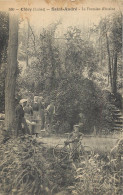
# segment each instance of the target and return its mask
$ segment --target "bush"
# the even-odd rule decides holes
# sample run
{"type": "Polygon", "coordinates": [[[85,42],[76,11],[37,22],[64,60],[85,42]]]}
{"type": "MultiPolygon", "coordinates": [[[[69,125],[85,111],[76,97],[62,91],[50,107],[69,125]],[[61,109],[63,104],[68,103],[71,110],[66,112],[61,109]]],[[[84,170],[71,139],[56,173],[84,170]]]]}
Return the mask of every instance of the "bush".
{"type": "Polygon", "coordinates": [[[94,125],[98,129],[108,128],[111,129],[111,125],[113,120],[112,113],[111,105],[107,99],[106,100],[104,93],[91,81],[92,80],[79,78],[77,74],[67,78],[61,81],[58,88],[56,95],[56,105],[57,121],[60,121],[59,131],[68,131],[68,132],[72,131],[74,123],[75,124],[80,123],[84,123],[84,127],[80,129],[82,129],[86,133],[90,133],[94,130],[94,125]],[[80,113],[85,117],[82,118],[80,117],[80,113]],[[67,124],[67,129],[65,126],[66,122],[67,124]]]}
{"type": "Polygon", "coordinates": [[[15,139],[10,139],[4,143],[2,144],[1,142],[0,159],[0,182],[1,184],[0,189],[0,193],[5,194],[15,194],[22,195],[24,194],[29,195],[34,194],[38,195],[41,194],[45,194],[46,190],[48,187],[48,181],[46,178],[48,168],[46,167],[48,166],[44,157],[43,156],[43,148],[36,140],[31,137],[27,136],[23,136],[15,139]]]}
{"type": "Polygon", "coordinates": [[[76,165],[76,168],[75,181],[73,186],[71,186],[71,194],[74,195],[88,195],[86,194],[95,195],[110,195],[115,194],[113,195],[120,194],[118,195],[122,194],[122,180],[121,182],[122,175],[122,171],[116,171],[116,165],[114,162],[113,165],[111,160],[111,163],[106,155],[105,158],[100,157],[100,155],[99,154],[95,154],[97,155],[91,157],[90,159],[81,161],[77,167],[76,165]]]}

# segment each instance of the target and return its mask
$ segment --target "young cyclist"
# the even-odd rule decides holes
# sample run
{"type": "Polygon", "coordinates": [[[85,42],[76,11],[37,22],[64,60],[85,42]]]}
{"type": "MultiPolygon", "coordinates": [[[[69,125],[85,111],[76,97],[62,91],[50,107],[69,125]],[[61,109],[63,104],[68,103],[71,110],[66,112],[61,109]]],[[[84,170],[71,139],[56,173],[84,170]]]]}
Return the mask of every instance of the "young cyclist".
{"type": "Polygon", "coordinates": [[[73,131],[70,135],[67,141],[65,141],[65,143],[67,146],[70,142],[71,151],[70,158],[75,159],[77,159],[79,156],[79,148],[80,150],[79,145],[80,137],[84,136],[83,135],[83,134],[79,132],[79,125],[74,125],[73,127],[73,131]]]}

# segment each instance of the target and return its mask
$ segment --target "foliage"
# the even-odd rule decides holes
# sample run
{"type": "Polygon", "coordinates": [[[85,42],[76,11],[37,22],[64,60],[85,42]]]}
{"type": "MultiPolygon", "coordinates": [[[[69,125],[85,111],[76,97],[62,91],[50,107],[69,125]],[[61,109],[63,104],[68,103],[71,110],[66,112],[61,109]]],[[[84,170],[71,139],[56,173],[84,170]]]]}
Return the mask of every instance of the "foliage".
{"type": "Polygon", "coordinates": [[[64,131],[68,131],[68,128],[64,129],[63,128],[64,124],[68,123],[69,131],[72,131],[73,127],[73,125],[80,122],[84,123],[84,126],[82,130],[82,132],[84,128],[84,133],[91,133],[95,125],[100,130],[107,127],[108,129],[112,128],[111,124],[113,123],[112,110],[109,101],[105,98],[104,94],[91,80],[87,79],[82,79],[76,75],[71,76],[73,77],[68,77],[61,82],[57,91],[56,98],[56,105],[57,121],[59,121],[59,126],[62,126],[62,128],[58,127],[64,132],[64,131]],[[81,112],[84,116],[84,122],[82,118],[79,116],[81,112]]]}
{"type": "Polygon", "coordinates": [[[70,26],[68,29],[66,34],[65,35],[67,47],[66,52],[65,61],[65,65],[67,72],[75,72],[81,75],[84,71],[85,67],[86,69],[87,67],[89,76],[90,76],[95,69],[96,68],[97,60],[95,50],[93,46],[91,41],[89,40],[84,40],[82,36],[81,30],[78,28],[74,27],[74,28],[70,26]]]}
{"type": "Polygon", "coordinates": [[[48,173],[48,177],[51,182],[51,187],[49,187],[53,190],[51,190],[53,195],[56,193],[62,191],[60,190],[65,190],[68,186],[73,184],[74,180],[73,171],[71,163],[68,161],[61,162],[59,163],[55,161],[54,162],[54,158],[52,158],[52,163],[50,164],[50,168],[48,173]]]}
{"type": "Polygon", "coordinates": [[[8,28],[9,24],[8,19],[8,14],[4,12],[0,12],[0,65],[1,67],[1,63],[4,61],[5,63],[7,59],[6,60],[7,52],[8,37],[8,30],[9,26],[8,28]]]}
{"type": "Polygon", "coordinates": [[[63,188],[73,183],[74,178],[72,175],[71,165],[66,163],[62,163],[60,164],[54,161],[54,157],[52,152],[52,148],[47,147],[42,145],[42,142],[40,142],[36,139],[31,136],[27,135],[12,139],[7,138],[1,139],[0,160],[0,193],[5,194],[15,194],[24,195],[22,194],[30,195],[37,194],[35,195],[42,194],[53,194],[59,191],[63,188]]]}
{"type": "Polygon", "coordinates": [[[60,66],[59,49],[55,41],[54,37],[55,31],[58,25],[59,25],[59,21],[58,23],[53,24],[46,29],[42,29],[42,31],[39,36],[36,36],[33,31],[32,27],[29,24],[30,31],[31,31],[29,39],[29,45],[28,54],[30,58],[30,62],[25,72],[25,75],[26,79],[21,78],[22,86],[29,89],[30,90],[35,93],[39,93],[44,90],[49,92],[47,93],[49,93],[57,87],[57,78],[60,74],[60,66]]]}
{"type": "Polygon", "coordinates": [[[21,137],[12,139],[12,138],[2,144],[1,142],[0,159],[0,188],[0,192],[3,194],[13,194],[11,193],[23,195],[24,194],[44,194],[48,189],[48,179],[46,178],[47,166],[48,166],[44,157],[43,156],[43,148],[34,138],[27,136],[23,136],[21,137]]]}
{"type": "Polygon", "coordinates": [[[65,132],[72,131],[73,125],[77,123],[83,123],[83,119],[81,119],[80,114],[84,115],[84,127],[80,130],[86,133],[91,133],[95,126],[99,132],[104,129],[112,130],[113,123],[112,106],[109,99],[106,98],[103,89],[109,90],[108,81],[109,83],[108,60],[108,55],[113,63],[111,67],[114,65],[114,52],[117,51],[118,57],[118,76],[117,82],[120,89],[121,83],[119,79],[119,74],[121,66],[121,57],[120,53],[121,45],[121,18],[118,13],[116,16],[112,15],[100,20],[99,25],[95,26],[93,29],[94,34],[87,40],[82,33],[79,27],[69,27],[61,41],[55,37],[55,33],[60,22],[55,23],[40,31],[40,36],[33,32],[32,28],[29,23],[30,34],[29,39],[29,47],[28,54],[30,57],[30,61],[24,75],[22,76],[20,84],[21,88],[25,94],[32,93],[32,95],[42,93],[47,105],[52,99],[55,100],[56,111],[56,115],[54,118],[54,127],[57,132],[65,132]],[[107,39],[109,43],[110,57],[107,48],[107,39]],[[119,44],[117,46],[115,38],[118,39],[119,44]],[[64,51],[60,52],[61,44],[64,51]],[[115,26],[117,30],[116,33],[115,26]]]}
{"type": "Polygon", "coordinates": [[[120,12],[116,12],[115,14],[108,15],[108,17],[102,18],[99,23],[99,24],[94,26],[92,31],[95,34],[97,43],[96,44],[96,53],[98,54],[99,62],[99,66],[102,67],[100,68],[105,67],[105,74],[107,78],[108,82],[107,84],[110,86],[110,91],[111,89],[113,93],[118,91],[116,90],[119,89],[119,82],[120,84],[122,82],[121,77],[121,63],[121,58],[122,38],[122,15],[120,12]]]}
{"type": "Polygon", "coordinates": [[[95,156],[91,157],[91,158],[81,162],[77,167],[76,165],[75,184],[71,189],[72,189],[71,195],[84,195],[89,194],[94,195],[98,194],[102,195],[107,194],[105,195],[120,194],[122,193],[121,180],[121,170],[119,173],[118,169],[116,172],[117,163],[114,161],[109,161],[109,159],[107,156],[104,160],[104,158],[101,158],[101,154],[96,154],[95,156]]]}

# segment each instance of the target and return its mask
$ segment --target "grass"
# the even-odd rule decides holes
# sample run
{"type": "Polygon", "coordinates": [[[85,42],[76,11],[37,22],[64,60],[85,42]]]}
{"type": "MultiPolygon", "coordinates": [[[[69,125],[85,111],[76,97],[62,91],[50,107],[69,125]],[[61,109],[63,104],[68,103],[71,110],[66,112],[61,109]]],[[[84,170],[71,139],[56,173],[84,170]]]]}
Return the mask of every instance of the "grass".
{"type": "MultiPolygon", "coordinates": [[[[115,146],[118,139],[119,138],[107,137],[103,137],[95,136],[97,137],[91,136],[86,136],[88,137],[84,137],[82,141],[83,145],[90,146],[93,150],[94,151],[106,152],[110,152],[111,149],[115,146]]],[[[68,138],[53,136],[51,137],[47,137],[37,138],[40,140],[43,142],[44,142],[51,147],[58,145],[56,144],[61,144],[61,148],[64,144],[64,141],[68,138]]]]}
{"type": "Polygon", "coordinates": [[[11,140],[11,139],[1,145],[0,156],[0,180],[1,182],[0,189],[3,195],[10,194],[24,195],[31,195],[35,194],[38,195],[43,194],[43,195],[47,194],[47,189],[50,190],[52,195],[65,189],[66,190],[71,188],[70,194],[75,195],[120,195],[120,179],[119,172],[115,170],[117,164],[111,164],[107,159],[107,154],[115,145],[117,141],[117,138],[111,137],[88,136],[83,138],[83,145],[90,146],[97,155],[95,154],[88,160],[83,160],[77,164],[75,162],[71,163],[66,161],[58,163],[55,161],[52,150],[54,146],[60,143],[63,145],[66,138],[57,136],[37,138],[30,137],[26,137],[22,136],[22,137],[11,140]],[[39,142],[44,142],[47,144],[45,145],[39,142]]]}
{"type": "Polygon", "coordinates": [[[111,149],[115,146],[118,139],[116,138],[97,137],[87,137],[89,138],[84,138],[83,141],[83,145],[85,145],[90,146],[93,150],[94,151],[106,152],[110,152],[111,149]]]}

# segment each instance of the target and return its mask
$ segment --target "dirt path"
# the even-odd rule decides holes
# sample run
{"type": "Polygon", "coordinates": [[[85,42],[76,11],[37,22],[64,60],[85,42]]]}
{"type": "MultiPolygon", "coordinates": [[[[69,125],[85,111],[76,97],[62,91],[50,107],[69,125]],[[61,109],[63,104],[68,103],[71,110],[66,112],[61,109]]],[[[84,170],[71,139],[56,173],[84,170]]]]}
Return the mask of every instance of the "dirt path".
{"type": "MultiPolygon", "coordinates": [[[[94,150],[99,151],[97,150],[102,151],[106,151],[106,152],[111,150],[111,147],[112,149],[115,145],[118,139],[117,138],[103,137],[97,137],[87,136],[89,137],[84,137],[82,143],[83,141],[83,145],[89,146],[94,150]]],[[[51,137],[40,137],[36,139],[40,142],[42,142],[46,145],[48,145],[48,147],[54,147],[58,144],[62,145],[61,146],[61,148],[64,144],[64,141],[68,138],[58,137],[53,136],[51,137]]]]}

